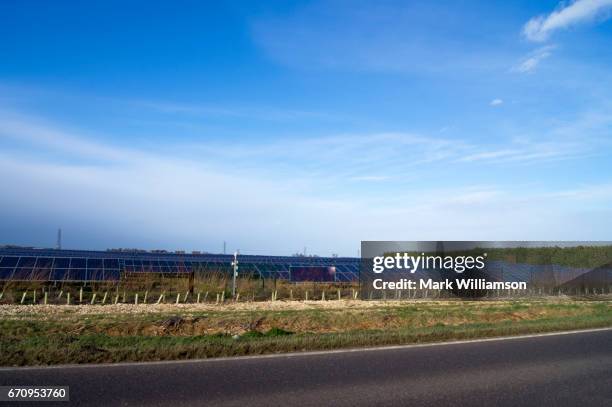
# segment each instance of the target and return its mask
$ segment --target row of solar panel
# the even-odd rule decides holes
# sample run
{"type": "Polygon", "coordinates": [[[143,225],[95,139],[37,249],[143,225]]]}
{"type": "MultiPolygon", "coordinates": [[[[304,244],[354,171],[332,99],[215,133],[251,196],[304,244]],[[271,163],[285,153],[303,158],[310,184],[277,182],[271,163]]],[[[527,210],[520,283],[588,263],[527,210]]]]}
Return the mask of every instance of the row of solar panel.
{"type": "MultiPolygon", "coordinates": [[[[181,273],[202,270],[230,270],[230,265],[225,262],[206,262],[136,259],[124,259],[92,258],[4,256],[0,258],[0,280],[79,280],[116,280],[120,278],[121,272],[181,273]]],[[[258,274],[268,278],[288,279],[290,264],[269,264],[241,263],[240,272],[258,274]]],[[[353,281],[358,279],[358,263],[350,266],[338,266],[337,281],[353,281]]]]}
{"type": "Polygon", "coordinates": [[[0,279],[9,280],[57,280],[61,281],[82,280],[119,280],[121,271],[133,272],[144,271],[167,273],[178,273],[191,271],[192,264],[187,265],[181,262],[159,262],[132,260],[90,258],[28,257],[5,256],[0,259],[0,279]]]}
{"type": "Polygon", "coordinates": [[[118,259],[72,258],[59,258],[37,257],[27,257],[5,256],[0,259],[0,268],[21,267],[52,268],[101,268],[116,269],[120,268],[118,259]]]}
{"type": "MultiPolygon", "coordinates": [[[[0,256],[27,257],[62,258],[85,258],[108,259],[135,259],[159,261],[177,261],[186,260],[200,262],[225,262],[229,263],[233,259],[233,255],[213,254],[201,254],[151,253],[114,252],[110,251],[103,252],[97,251],[69,250],[41,249],[13,248],[0,248],[0,256]]],[[[241,255],[240,257],[243,261],[258,264],[280,264],[303,265],[355,264],[361,260],[356,258],[301,257],[289,256],[241,255]]]]}
{"type": "MultiPolygon", "coordinates": [[[[56,281],[91,281],[114,280],[120,279],[121,269],[41,269],[25,268],[0,268],[0,280],[56,281]]],[[[288,271],[265,271],[261,273],[264,278],[290,279],[290,275],[288,271]]],[[[357,280],[356,274],[352,273],[336,273],[336,280],[340,282],[348,282],[357,280]]],[[[189,269],[180,270],[160,269],[150,271],[158,273],[177,274],[175,273],[189,272],[189,269]]],[[[123,271],[130,272],[135,272],[133,269],[127,268],[123,271]]],[[[149,270],[139,270],[140,272],[149,270]]]]}

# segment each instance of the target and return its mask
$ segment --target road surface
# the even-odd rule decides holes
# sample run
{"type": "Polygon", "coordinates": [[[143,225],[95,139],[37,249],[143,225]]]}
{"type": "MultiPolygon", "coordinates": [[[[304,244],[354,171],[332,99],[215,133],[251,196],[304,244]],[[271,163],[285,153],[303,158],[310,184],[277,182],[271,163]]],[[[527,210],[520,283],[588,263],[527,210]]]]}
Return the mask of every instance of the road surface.
{"type": "MultiPolygon", "coordinates": [[[[479,406],[612,406],[612,330],[594,331],[441,345],[282,355],[263,357],[110,365],[67,366],[50,368],[0,368],[0,385],[70,385],[70,405],[113,406],[117,405],[176,406],[370,406],[418,406],[422,405],[441,406],[460,405],[479,406]]],[[[49,406],[49,402],[31,404],[49,406]]]]}

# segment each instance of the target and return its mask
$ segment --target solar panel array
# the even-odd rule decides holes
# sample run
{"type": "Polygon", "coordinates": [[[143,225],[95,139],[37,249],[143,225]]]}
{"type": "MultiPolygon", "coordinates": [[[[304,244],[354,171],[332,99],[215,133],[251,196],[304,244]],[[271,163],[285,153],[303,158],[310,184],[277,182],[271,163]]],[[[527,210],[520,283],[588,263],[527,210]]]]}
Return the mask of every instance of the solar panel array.
{"type": "MultiPolygon", "coordinates": [[[[119,280],[122,273],[152,272],[169,274],[188,273],[195,271],[231,271],[232,255],[212,254],[189,254],[167,253],[95,251],[13,248],[0,248],[0,280],[39,281],[94,281],[119,280]]],[[[299,266],[336,266],[336,281],[347,282],[359,280],[359,258],[301,257],[275,256],[239,255],[239,272],[243,275],[254,275],[266,278],[289,279],[289,268],[299,266]]]]}
{"type": "Polygon", "coordinates": [[[584,276],[584,282],[593,285],[607,285],[612,284],[612,268],[608,265],[603,265],[597,273],[593,273],[594,269],[586,268],[577,268],[555,264],[547,265],[539,265],[520,263],[509,263],[502,261],[491,261],[487,263],[487,273],[493,279],[499,281],[519,282],[523,281],[535,286],[558,286],[580,278],[584,276]]]}
{"type": "MultiPolygon", "coordinates": [[[[231,273],[232,255],[214,254],[193,254],[69,250],[18,248],[0,248],[0,280],[36,281],[97,281],[120,280],[122,273],[149,272],[171,274],[190,273],[196,271],[215,271],[231,273]]],[[[360,258],[239,255],[239,274],[244,275],[253,275],[265,278],[290,280],[290,267],[327,267],[334,266],[336,270],[336,281],[343,282],[359,281],[360,258]]],[[[589,269],[580,269],[556,265],[543,266],[539,265],[507,263],[502,261],[490,261],[486,271],[493,280],[502,281],[524,281],[534,285],[563,284],[591,273],[589,269]]],[[[596,275],[599,284],[612,284],[612,269],[607,267],[596,275]]],[[[428,271],[434,279],[440,273],[428,271]]]]}

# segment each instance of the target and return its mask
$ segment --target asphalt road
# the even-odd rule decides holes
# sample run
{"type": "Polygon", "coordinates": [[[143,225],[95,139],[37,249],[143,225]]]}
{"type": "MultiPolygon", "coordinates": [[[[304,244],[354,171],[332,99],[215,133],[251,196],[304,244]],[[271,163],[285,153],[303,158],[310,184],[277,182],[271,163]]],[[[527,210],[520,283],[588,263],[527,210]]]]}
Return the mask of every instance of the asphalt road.
{"type": "MultiPolygon", "coordinates": [[[[612,330],[418,347],[403,347],[333,353],[292,354],[280,356],[177,362],[43,368],[0,369],[0,385],[70,385],[71,404],[101,406],[129,405],[166,406],[327,406],[418,406],[422,405],[443,406],[457,405],[482,406],[612,406],[612,330]]],[[[51,405],[39,402],[31,405],[51,405]]]]}

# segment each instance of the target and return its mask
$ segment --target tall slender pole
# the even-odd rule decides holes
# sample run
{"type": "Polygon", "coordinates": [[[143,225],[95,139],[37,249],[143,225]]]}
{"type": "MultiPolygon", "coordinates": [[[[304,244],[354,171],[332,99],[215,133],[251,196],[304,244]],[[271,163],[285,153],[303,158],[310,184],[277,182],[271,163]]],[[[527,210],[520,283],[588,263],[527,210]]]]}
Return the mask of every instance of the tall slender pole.
{"type": "Polygon", "coordinates": [[[233,267],[232,291],[232,297],[235,298],[236,296],[236,279],[238,271],[238,262],[237,258],[238,252],[234,252],[234,259],[232,263],[231,264],[233,267]]]}

